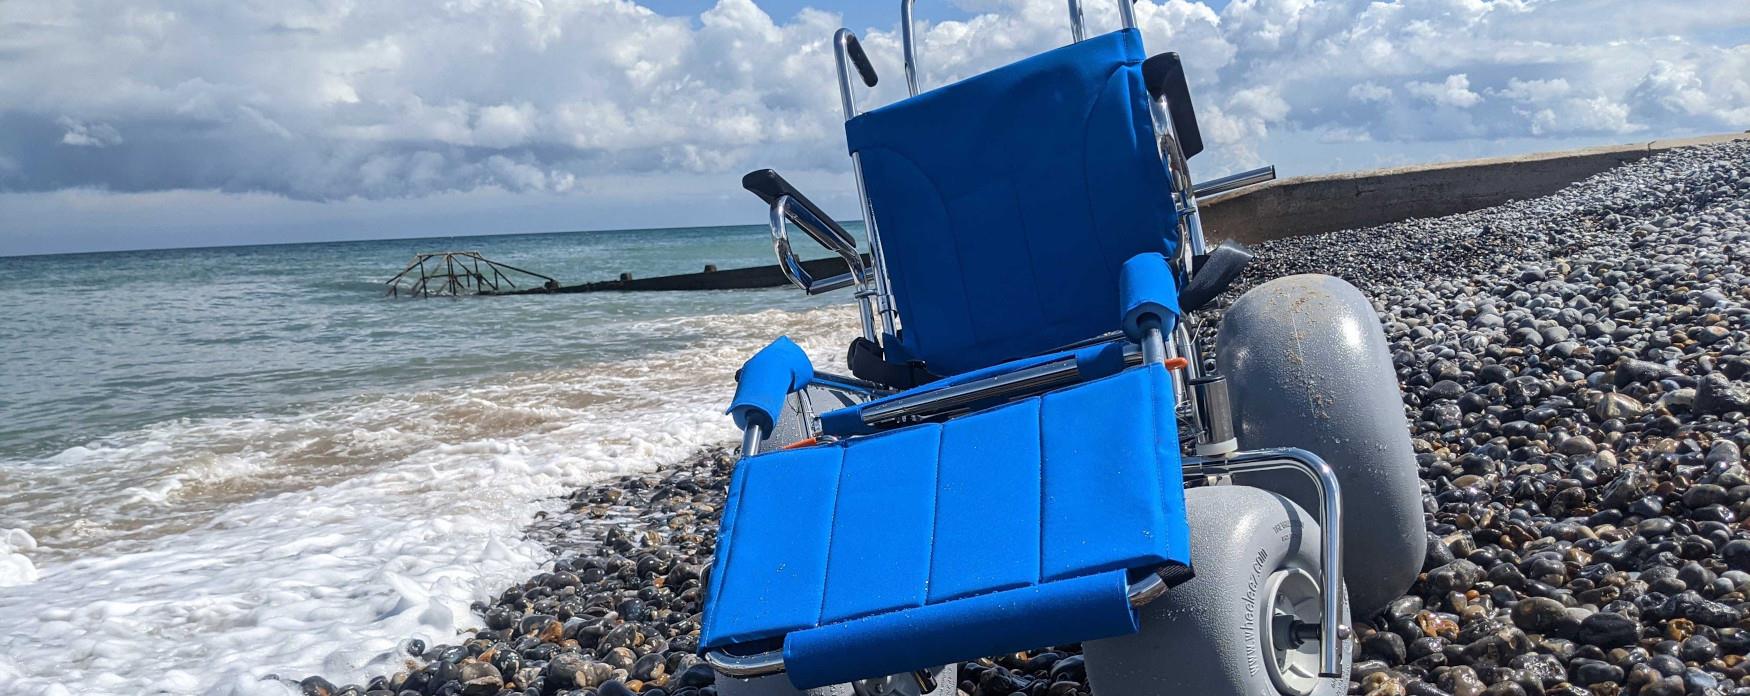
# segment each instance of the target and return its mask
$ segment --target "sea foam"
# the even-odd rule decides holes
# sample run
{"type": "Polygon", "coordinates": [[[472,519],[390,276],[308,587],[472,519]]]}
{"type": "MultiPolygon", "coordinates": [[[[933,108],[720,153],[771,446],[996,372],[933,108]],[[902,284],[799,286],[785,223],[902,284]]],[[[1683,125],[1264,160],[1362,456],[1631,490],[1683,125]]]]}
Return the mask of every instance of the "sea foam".
{"type": "Polygon", "coordinates": [[[319,673],[339,682],[397,670],[411,637],[435,645],[481,623],[469,607],[536,571],[549,553],[520,534],[538,512],[557,506],[555,497],[583,482],[676,461],[707,444],[732,441],[736,434],[722,412],[737,364],[771,336],[788,332],[821,360],[840,351],[854,322],[848,311],[837,309],[692,317],[687,326],[711,337],[694,347],[644,359],[501,377],[459,389],[349,399],[285,416],[172,421],[110,443],[77,447],[58,456],[70,476],[158,462],[102,504],[58,528],[57,537],[76,544],[83,528],[99,536],[128,522],[116,516],[151,515],[200,500],[235,500],[201,518],[157,531],[61,552],[21,531],[0,532],[0,639],[0,694],[291,693],[286,680],[319,673]],[[308,485],[298,471],[285,471],[287,461],[309,468],[308,485]]]}

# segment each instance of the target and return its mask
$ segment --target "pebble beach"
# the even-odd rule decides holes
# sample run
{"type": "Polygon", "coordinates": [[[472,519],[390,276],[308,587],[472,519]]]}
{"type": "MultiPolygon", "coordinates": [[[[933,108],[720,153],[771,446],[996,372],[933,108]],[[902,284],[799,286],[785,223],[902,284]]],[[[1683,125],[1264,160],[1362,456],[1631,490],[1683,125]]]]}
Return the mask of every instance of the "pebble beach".
{"type": "MultiPolygon", "coordinates": [[[[1359,619],[1350,693],[1371,696],[1609,696],[1750,695],[1750,475],[1742,458],[1750,433],[1750,142],[1672,150],[1601,174],[1552,195],[1469,213],[1265,243],[1239,289],[1285,274],[1317,272],[1343,277],[1372,297],[1394,354],[1422,481],[1429,550],[1411,591],[1378,615],[1359,619]]],[[[358,683],[338,683],[327,676],[279,674],[270,679],[307,694],[433,695],[714,696],[714,674],[696,658],[702,586],[734,457],[729,449],[713,446],[668,467],[600,480],[572,490],[524,531],[554,559],[544,571],[474,603],[471,629],[438,644],[411,638],[402,642],[400,663],[358,683]]],[[[970,696],[1068,696],[1088,693],[1079,646],[1065,645],[960,664],[959,691],[970,696]]]]}

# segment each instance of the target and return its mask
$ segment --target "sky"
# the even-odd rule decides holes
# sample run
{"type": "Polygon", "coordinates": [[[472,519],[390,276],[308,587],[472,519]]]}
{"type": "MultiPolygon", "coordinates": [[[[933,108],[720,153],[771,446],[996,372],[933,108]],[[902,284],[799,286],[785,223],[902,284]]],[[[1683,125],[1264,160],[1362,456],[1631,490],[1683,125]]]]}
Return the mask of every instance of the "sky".
{"type": "MultiPolygon", "coordinates": [[[[841,24],[859,32],[883,80],[858,98],[865,109],[902,97],[897,0],[240,0],[218,3],[177,0],[0,0],[0,255],[301,241],[756,223],[765,207],[737,184],[748,169],[776,167],[837,218],[856,217],[829,40],[841,24]]],[[[1148,49],[1182,54],[1209,150],[1190,163],[1200,179],[1270,163],[1289,176],[1750,129],[1750,0],[1231,0],[1140,0],[1136,10],[1148,49]]],[[[937,87],[1069,41],[1064,0],[918,0],[921,83],[937,87]]],[[[1093,32],[1117,28],[1117,2],[1083,0],[1093,32]]]]}

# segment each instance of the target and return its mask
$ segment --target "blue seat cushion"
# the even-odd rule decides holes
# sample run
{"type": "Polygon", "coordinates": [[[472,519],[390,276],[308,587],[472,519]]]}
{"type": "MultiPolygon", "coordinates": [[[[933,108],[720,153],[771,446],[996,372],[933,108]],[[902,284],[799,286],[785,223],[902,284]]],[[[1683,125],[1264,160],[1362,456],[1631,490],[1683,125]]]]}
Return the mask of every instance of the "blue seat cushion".
{"type": "Polygon", "coordinates": [[[1190,563],[1176,422],[1169,373],[1152,364],[940,423],[919,425],[825,445],[763,454],[738,463],[726,502],[706,604],[701,649],[783,642],[791,681],[801,689],[1003,652],[1122,634],[1136,629],[1126,596],[1125,570],[1190,563]]]}
{"type": "Polygon", "coordinates": [[[1037,354],[1111,331],[1121,266],[1138,253],[1155,252],[1172,256],[1177,244],[1177,214],[1155,140],[1141,68],[1145,54],[1137,32],[1123,30],[1064,47],[860,115],[846,124],[849,149],[858,156],[902,327],[894,354],[922,360],[932,373],[947,376],[1037,354]]]}

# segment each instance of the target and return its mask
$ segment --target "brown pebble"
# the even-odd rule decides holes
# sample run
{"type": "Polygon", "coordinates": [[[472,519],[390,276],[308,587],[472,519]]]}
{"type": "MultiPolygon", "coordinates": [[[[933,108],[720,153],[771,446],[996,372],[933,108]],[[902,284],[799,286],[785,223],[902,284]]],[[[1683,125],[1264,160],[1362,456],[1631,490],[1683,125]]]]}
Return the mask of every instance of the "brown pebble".
{"type": "Polygon", "coordinates": [[[1695,627],[1694,623],[1688,619],[1680,618],[1676,618],[1667,622],[1665,630],[1666,637],[1672,640],[1681,641],[1689,637],[1694,633],[1695,627]]]}

